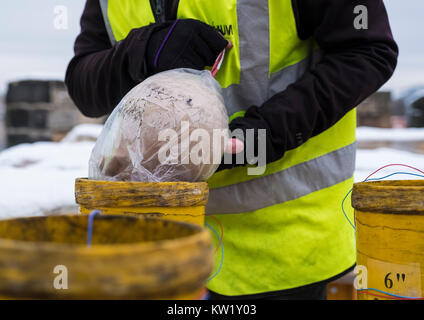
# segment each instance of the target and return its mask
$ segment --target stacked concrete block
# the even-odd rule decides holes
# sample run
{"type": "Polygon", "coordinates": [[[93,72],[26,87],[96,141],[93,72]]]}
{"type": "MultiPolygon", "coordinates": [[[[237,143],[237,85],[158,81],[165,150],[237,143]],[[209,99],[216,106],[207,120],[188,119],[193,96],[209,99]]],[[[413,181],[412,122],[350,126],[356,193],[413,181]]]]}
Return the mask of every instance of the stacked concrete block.
{"type": "Polygon", "coordinates": [[[6,146],[6,133],[4,120],[5,116],[5,110],[4,99],[1,95],[0,97],[0,151],[4,149],[6,146]]]}
{"type": "Polygon", "coordinates": [[[75,125],[83,123],[103,123],[105,119],[90,119],[83,116],[78,110],[70,98],[63,82],[57,81],[26,80],[22,81],[9,83],[6,99],[6,124],[7,146],[12,146],[18,144],[39,141],[57,141],[64,137],[75,125]]]}
{"type": "Polygon", "coordinates": [[[392,128],[391,92],[377,92],[369,97],[358,106],[357,111],[357,120],[358,126],[365,126],[385,128],[392,128]]]}
{"type": "MultiPolygon", "coordinates": [[[[414,99],[414,100],[410,105],[408,111],[408,123],[409,127],[413,127],[424,128],[424,96],[414,99]]],[[[423,93],[424,95],[424,91],[423,89],[423,93]]]]}

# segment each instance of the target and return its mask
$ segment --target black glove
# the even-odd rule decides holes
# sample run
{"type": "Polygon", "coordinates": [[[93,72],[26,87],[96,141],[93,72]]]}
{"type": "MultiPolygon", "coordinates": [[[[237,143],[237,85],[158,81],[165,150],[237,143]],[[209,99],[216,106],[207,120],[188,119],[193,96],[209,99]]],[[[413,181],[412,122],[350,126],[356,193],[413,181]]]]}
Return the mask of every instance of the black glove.
{"type": "Polygon", "coordinates": [[[164,23],[162,28],[159,29],[152,34],[148,42],[146,55],[147,71],[149,75],[163,71],[178,68],[190,68],[199,70],[203,70],[206,66],[212,66],[221,51],[228,45],[228,41],[216,30],[212,27],[200,21],[191,19],[184,19],[164,23]]]}
{"type": "Polygon", "coordinates": [[[237,166],[249,164],[258,165],[255,163],[251,163],[254,159],[248,159],[247,152],[247,144],[251,144],[249,148],[251,148],[253,152],[253,157],[258,157],[260,153],[265,152],[266,159],[266,163],[271,163],[281,158],[285,152],[282,142],[272,135],[272,131],[269,125],[261,115],[260,108],[256,106],[251,106],[246,112],[244,116],[235,118],[229,125],[230,132],[237,132],[234,130],[238,129],[242,132],[242,136],[234,135],[234,137],[244,142],[244,150],[242,151],[243,155],[237,154],[233,154],[231,163],[224,163],[224,156],[217,172],[226,169],[230,169],[237,166]],[[267,144],[259,148],[259,129],[265,129],[265,140],[261,142],[267,144]],[[248,129],[253,130],[253,141],[249,141],[247,133],[248,129]],[[237,157],[243,158],[243,163],[237,164],[237,157]]]}

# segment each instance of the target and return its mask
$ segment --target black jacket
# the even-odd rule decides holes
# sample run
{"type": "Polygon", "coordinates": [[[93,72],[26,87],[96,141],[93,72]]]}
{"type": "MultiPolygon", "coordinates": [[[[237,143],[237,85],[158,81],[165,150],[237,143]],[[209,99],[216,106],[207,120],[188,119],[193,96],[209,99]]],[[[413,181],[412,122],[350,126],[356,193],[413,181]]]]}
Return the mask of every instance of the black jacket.
{"type": "MultiPolygon", "coordinates": [[[[253,106],[249,108],[244,119],[235,119],[229,128],[260,128],[267,129],[267,163],[281,158],[285,151],[295,148],[333,125],[349,111],[378,89],[391,77],[397,63],[398,49],[391,32],[385,7],[382,0],[292,0],[295,16],[298,34],[301,39],[314,38],[324,53],[324,57],[318,65],[285,90],[277,94],[260,106],[253,106]],[[353,10],[356,5],[365,5],[368,9],[368,30],[354,28],[355,15],[353,10]]],[[[75,43],[75,55],[69,64],[66,76],[66,84],[73,100],[82,113],[88,116],[97,117],[110,113],[128,91],[147,77],[143,68],[145,51],[150,36],[157,26],[153,24],[144,28],[142,33],[130,32],[128,36],[113,47],[109,40],[98,0],[87,0],[81,20],[81,32],[75,43]]]]}

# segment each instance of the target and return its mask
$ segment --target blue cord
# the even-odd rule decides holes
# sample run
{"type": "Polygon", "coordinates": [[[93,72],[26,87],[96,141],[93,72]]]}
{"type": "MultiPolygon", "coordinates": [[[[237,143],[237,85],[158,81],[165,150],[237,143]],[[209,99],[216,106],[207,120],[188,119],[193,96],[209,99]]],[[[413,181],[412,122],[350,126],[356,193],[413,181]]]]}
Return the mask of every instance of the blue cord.
{"type": "MultiPolygon", "coordinates": [[[[405,172],[396,172],[379,178],[367,179],[362,182],[375,181],[377,181],[385,179],[395,175],[401,174],[413,176],[420,177],[424,178],[424,175],[417,174],[413,173],[405,172]]],[[[344,203],[346,199],[352,191],[354,189],[351,189],[346,195],[343,200],[342,203],[341,208],[342,206],[342,211],[345,217],[354,230],[356,231],[356,229],[354,225],[350,220],[347,215],[344,209],[344,203]]]]}
{"type": "Polygon", "coordinates": [[[394,175],[401,174],[409,175],[414,176],[420,177],[424,178],[424,175],[412,173],[406,172],[397,172],[390,174],[386,176],[379,178],[368,179],[363,182],[372,181],[377,181],[385,179],[394,175]]]}
{"type": "Polygon", "coordinates": [[[344,209],[344,203],[346,199],[352,191],[354,189],[350,189],[350,190],[346,195],[343,200],[342,203],[341,208],[342,206],[342,211],[345,217],[355,231],[356,231],[356,227],[354,225],[350,220],[347,215],[344,209]]]}
{"type": "Polygon", "coordinates": [[[365,289],[355,289],[359,292],[360,291],[372,290],[375,291],[391,296],[403,299],[421,299],[423,298],[417,297],[410,297],[402,296],[394,294],[389,293],[378,289],[372,288],[367,288],[365,289]]]}
{"type": "Polygon", "coordinates": [[[92,243],[92,237],[93,225],[94,217],[97,215],[101,215],[101,212],[98,210],[93,210],[89,215],[88,219],[87,236],[87,246],[91,247],[92,243]]]}
{"type": "Polygon", "coordinates": [[[211,229],[214,232],[218,239],[221,244],[221,260],[220,265],[218,269],[213,276],[212,276],[206,281],[208,282],[218,275],[218,274],[221,270],[223,264],[224,254],[224,246],[222,241],[217,231],[213,228],[206,222],[205,221],[205,225],[211,229]]]}

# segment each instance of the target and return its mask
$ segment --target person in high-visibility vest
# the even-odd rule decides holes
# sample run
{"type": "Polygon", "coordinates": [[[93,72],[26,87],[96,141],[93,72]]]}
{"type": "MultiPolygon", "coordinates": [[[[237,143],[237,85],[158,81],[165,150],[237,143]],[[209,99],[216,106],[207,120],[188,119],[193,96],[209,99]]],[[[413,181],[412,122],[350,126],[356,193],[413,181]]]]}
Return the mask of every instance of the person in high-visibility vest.
{"type": "MultiPolygon", "coordinates": [[[[201,70],[212,66],[221,51],[227,47],[224,61],[216,77],[223,90],[227,110],[230,116],[230,129],[253,130],[256,151],[261,129],[266,129],[266,166],[260,175],[248,175],[247,165],[225,164],[209,179],[210,195],[206,213],[219,220],[224,230],[224,257],[220,266],[221,256],[218,250],[216,276],[208,282],[211,298],[326,299],[326,283],[350,271],[355,263],[355,243],[354,232],[341,211],[342,199],[352,187],[355,156],[356,105],[380,88],[391,76],[397,64],[398,49],[391,32],[385,7],[382,0],[140,0],[87,0],[81,20],[81,32],[75,43],[75,56],[67,67],[66,82],[70,95],[83,114],[93,117],[109,114],[129,90],[151,75],[166,70],[184,67],[201,70]]],[[[207,218],[208,223],[218,228],[216,219],[207,218]]]]}

